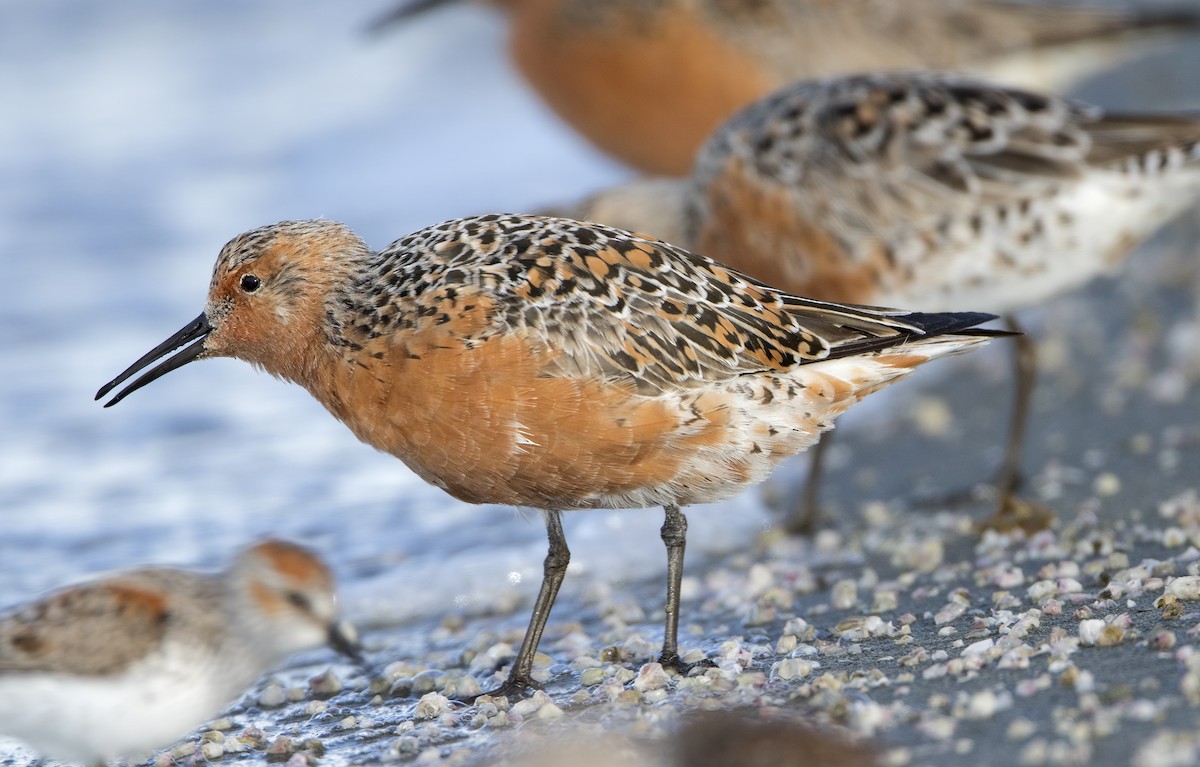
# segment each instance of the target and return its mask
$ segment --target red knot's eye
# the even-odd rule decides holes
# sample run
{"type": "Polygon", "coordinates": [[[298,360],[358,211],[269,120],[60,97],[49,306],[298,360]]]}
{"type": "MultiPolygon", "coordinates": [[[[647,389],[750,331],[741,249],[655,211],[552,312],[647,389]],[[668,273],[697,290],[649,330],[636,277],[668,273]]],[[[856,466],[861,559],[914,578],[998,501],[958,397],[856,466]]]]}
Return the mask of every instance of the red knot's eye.
{"type": "Polygon", "coordinates": [[[245,274],[240,281],[240,286],[242,290],[248,293],[255,292],[261,285],[261,280],[256,276],[252,274],[245,274]]]}

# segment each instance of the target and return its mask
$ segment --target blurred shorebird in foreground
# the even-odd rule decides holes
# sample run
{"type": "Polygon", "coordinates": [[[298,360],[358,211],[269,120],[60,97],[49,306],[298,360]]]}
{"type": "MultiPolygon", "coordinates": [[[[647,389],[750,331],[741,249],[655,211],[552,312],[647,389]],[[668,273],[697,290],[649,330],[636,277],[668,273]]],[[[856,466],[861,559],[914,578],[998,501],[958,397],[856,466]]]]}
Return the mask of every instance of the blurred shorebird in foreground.
{"type": "MultiPolygon", "coordinates": [[[[1170,37],[1193,33],[1200,25],[1200,13],[1194,5],[1152,8],[1047,5],[993,0],[491,0],[508,14],[511,56],[526,79],[558,115],[605,152],[648,174],[686,175],[700,146],[717,126],[739,108],[795,80],[856,72],[923,68],[962,71],[1019,86],[1059,92],[1088,74],[1120,64],[1170,37]]],[[[374,23],[374,29],[389,27],[458,0],[408,0],[374,23]]]]}
{"type": "MultiPolygon", "coordinates": [[[[841,77],[793,84],[740,111],[709,138],[687,179],[649,178],[603,191],[567,211],[575,217],[649,233],[716,259],[790,292],[829,301],[947,311],[971,307],[1007,315],[1043,302],[1116,266],[1147,236],[1195,204],[1200,195],[1200,118],[1174,115],[1121,115],[1063,99],[940,73],[893,73],[841,77]]],[[[1037,368],[1033,340],[1022,336],[1016,346],[1017,393],[1006,456],[997,483],[1002,519],[1019,506],[1014,495],[1020,472],[1020,454],[1037,368]]],[[[810,528],[816,500],[815,466],[794,529],[810,528]]]]}
{"type": "Polygon", "coordinates": [[[0,616],[0,732],[22,739],[52,758],[102,764],[111,757],[140,755],[173,742],[229,704],[246,686],[290,655],[326,643],[359,662],[360,658],[351,628],[338,622],[334,585],[327,567],[314,553],[293,544],[271,540],[240,553],[225,572],[209,574],[162,568],[134,569],[73,586],[0,616]]]}
{"type": "Polygon", "coordinates": [[[421,477],[465,502],[524,506],[544,510],[549,544],[542,584],[525,639],[500,694],[520,695],[530,688],[533,657],[570,558],[559,515],[569,509],[665,507],[662,537],[668,553],[667,609],[661,663],[685,672],[676,644],[686,520],[679,507],[727,498],[762,479],[779,461],[807,447],[845,408],[931,359],[976,346],[1000,332],[974,328],[993,317],[980,313],[926,314],[824,303],[792,296],[668,244],[612,228],[561,219],[511,215],[489,215],[445,222],[411,234],[376,253],[344,225],[324,220],[283,222],[244,233],[228,243],[218,257],[204,313],[101,389],[98,398],[172,351],[184,347],[125,387],[109,404],[193,359],[235,356],[304,387],[362,440],[401,459],[421,477]]]}

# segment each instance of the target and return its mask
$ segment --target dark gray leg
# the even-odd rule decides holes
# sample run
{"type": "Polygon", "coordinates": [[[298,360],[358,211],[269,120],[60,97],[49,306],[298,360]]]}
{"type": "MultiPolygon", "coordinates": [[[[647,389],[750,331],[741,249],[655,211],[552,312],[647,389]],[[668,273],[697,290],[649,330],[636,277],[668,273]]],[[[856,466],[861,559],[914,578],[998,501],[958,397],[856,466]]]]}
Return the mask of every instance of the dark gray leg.
{"type": "Polygon", "coordinates": [[[790,511],[785,521],[785,529],[790,535],[809,535],[814,532],[820,513],[820,488],[824,473],[824,464],[828,446],[833,437],[833,431],[826,431],[821,434],[816,443],[808,452],[810,459],[810,466],[803,490],[798,502],[790,511]]]}
{"type": "MultiPolygon", "coordinates": [[[[1021,458],[1030,411],[1031,402],[1037,376],[1037,356],[1035,343],[1027,334],[1014,336],[1014,374],[1016,390],[1005,457],[996,481],[997,496],[1001,510],[1010,504],[1021,481],[1021,458]]],[[[1005,315],[1004,321],[1008,329],[1020,333],[1024,331],[1013,316],[1005,315]]]]}
{"type": "Polygon", "coordinates": [[[666,611],[663,646],[659,661],[665,668],[671,668],[683,674],[698,666],[706,666],[711,667],[715,665],[707,659],[696,663],[685,663],[680,659],[678,651],[678,635],[680,596],[687,528],[687,521],[685,516],[676,505],[664,505],[665,519],[661,531],[661,536],[667,550],[667,592],[666,611]]]}
{"type": "Polygon", "coordinates": [[[530,690],[541,688],[531,677],[533,661],[548,618],[570,561],[570,553],[561,525],[561,512],[548,510],[545,514],[548,540],[548,552],[544,562],[544,575],[527,631],[507,679],[500,687],[485,694],[495,697],[521,698],[530,690]]]}
{"type": "MultiPolygon", "coordinates": [[[[1051,510],[1033,502],[1018,497],[1016,492],[1022,481],[1021,458],[1036,380],[1037,368],[1036,345],[1028,335],[1016,335],[1014,339],[1014,373],[1016,390],[1011,424],[1005,458],[996,480],[997,508],[992,517],[980,524],[982,528],[1002,531],[1020,528],[1030,533],[1044,529],[1052,523],[1054,516],[1051,510]]],[[[1009,329],[1021,333],[1021,327],[1013,317],[1005,316],[1004,320],[1009,329]]]]}

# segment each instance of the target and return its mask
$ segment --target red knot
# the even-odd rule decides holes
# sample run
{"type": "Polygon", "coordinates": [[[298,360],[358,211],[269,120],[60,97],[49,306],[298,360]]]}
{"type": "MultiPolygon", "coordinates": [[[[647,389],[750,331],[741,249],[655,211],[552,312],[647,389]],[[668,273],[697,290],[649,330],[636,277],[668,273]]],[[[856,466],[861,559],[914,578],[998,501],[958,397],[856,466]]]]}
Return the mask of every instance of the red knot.
{"type": "Polygon", "coordinates": [[[826,303],[785,294],[714,262],[653,239],[598,225],[534,216],[490,215],[449,221],[411,234],[376,253],[343,224],[323,220],[281,222],[236,236],[219,254],[204,313],[101,389],[98,398],[169,353],[184,347],[125,387],[109,404],[193,359],[234,356],[304,387],[362,440],[401,459],[421,477],[466,502],[516,505],[544,510],[549,542],[542,585],[525,639],[500,694],[523,694],[531,685],[532,659],[570,558],[559,515],[569,509],[665,507],[662,537],[668,552],[667,618],[661,660],[683,671],[676,643],[686,520],[679,507],[727,498],[762,479],[779,461],[807,447],[849,405],[936,357],[970,348],[1001,332],[974,328],[994,317],[980,313],[928,314],[826,303]]]}

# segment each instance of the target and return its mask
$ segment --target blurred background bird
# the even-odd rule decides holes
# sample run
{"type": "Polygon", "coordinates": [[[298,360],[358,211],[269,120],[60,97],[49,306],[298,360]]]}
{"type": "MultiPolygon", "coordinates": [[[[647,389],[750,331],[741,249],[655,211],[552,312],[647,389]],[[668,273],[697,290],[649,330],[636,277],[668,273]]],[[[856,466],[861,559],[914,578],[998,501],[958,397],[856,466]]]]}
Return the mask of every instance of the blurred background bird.
{"type": "MultiPolygon", "coordinates": [[[[1118,265],[1142,240],[1200,200],[1200,118],[1183,115],[1124,115],[1055,97],[942,73],[925,72],[850,76],[792,84],[746,108],[725,123],[702,148],[689,179],[648,178],[605,190],[561,212],[579,218],[655,234],[803,296],[856,304],[917,306],[928,312],[976,306],[1007,315],[1009,326],[1018,329],[1014,311],[1037,305],[1118,265]]],[[[1015,495],[1021,472],[1021,452],[1036,373],[1036,350],[1027,336],[1015,346],[1015,399],[1005,458],[996,480],[1000,520],[1028,514],[1015,495]]],[[[797,531],[813,529],[819,462],[815,461],[808,486],[788,525],[797,531]]]]}
{"type": "MultiPolygon", "coordinates": [[[[1165,38],[1195,33],[1200,15],[1193,6],[1135,7],[1068,6],[982,0],[817,0],[493,0],[508,18],[510,56],[527,81],[560,117],[605,152],[641,171],[678,176],[688,173],[697,150],[717,125],[740,107],[794,80],[834,74],[895,69],[927,68],[970,72],[1014,85],[1059,92],[1086,75],[1143,53],[1165,38]]],[[[370,27],[379,32],[460,0],[410,0],[376,20],[370,27]]]]}

